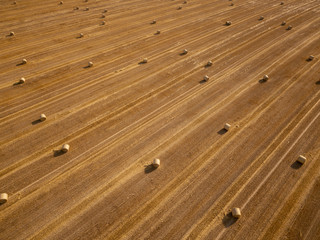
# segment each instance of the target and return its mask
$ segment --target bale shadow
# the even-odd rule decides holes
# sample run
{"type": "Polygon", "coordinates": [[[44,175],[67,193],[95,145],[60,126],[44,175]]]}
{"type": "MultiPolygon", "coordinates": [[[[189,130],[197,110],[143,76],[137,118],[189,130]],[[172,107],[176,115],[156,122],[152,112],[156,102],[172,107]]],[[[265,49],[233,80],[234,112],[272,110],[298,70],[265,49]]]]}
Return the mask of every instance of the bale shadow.
{"type": "Polygon", "coordinates": [[[42,120],[38,119],[34,121],[33,120],[32,125],[35,125],[41,122],[41,121],[42,120]]]}
{"type": "Polygon", "coordinates": [[[5,204],[7,202],[0,202],[0,206],[5,204]]]}
{"type": "Polygon", "coordinates": [[[295,162],[291,164],[291,168],[296,169],[298,169],[302,167],[302,164],[300,162],[296,161],[295,162]]]}
{"type": "Polygon", "coordinates": [[[23,63],[20,63],[16,64],[16,66],[20,66],[25,64],[23,63]]]}
{"type": "Polygon", "coordinates": [[[313,60],[309,58],[306,59],[307,62],[311,62],[313,60]]]}
{"type": "Polygon", "coordinates": [[[54,155],[53,153],[54,157],[58,157],[64,154],[65,153],[61,150],[54,150],[54,155]]]}
{"type": "Polygon", "coordinates": [[[13,83],[13,86],[19,85],[23,84],[20,82],[15,82],[17,83],[13,83]]]}
{"type": "Polygon", "coordinates": [[[319,85],[320,85],[320,80],[319,80],[314,84],[319,85]]]}
{"type": "Polygon", "coordinates": [[[148,164],[150,165],[146,165],[144,170],[145,174],[147,174],[152,172],[157,169],[152,165],[154,164],[148,164]]]}
{"type": "Polygon", "coordinates": [[[83,67],[83,69],[87,69],[91,67],[90,66],[87,66],[83,67]]]}
{"type": "Polygon", "coordinates": [[[202,79],[202,80],[198,82],[201,84],[203,84],[207,82],[207,80],[202,79]]]}
{"type": "Polygon", "coordinates": [[[234,224],[238,219],[233,217],[231,212],[227,213],[229,214],[226,214],[222,220],[222,222],[225,227],[226,228],[227,228],[234,224]]]}
{"type": "Polygon", "coordinates": [[[224,128],[220,129],[217,133],[220,135],[224,135],[226,132],[227,134],[227,130],[224,128]]]}
{"type": "Polygon", "coordinates": [[[268,82],[267,81],[263,79],[260,79],[258,82],[261,84],[268,82]]]}
{"type": "Polygon", "coordinates": [[[185,52],[178,54],[181,56],[187,55],[187,53],[183,53],[185,52]]]}
{"type": "Polygon", "coordinates": [[[146,62],[142,61],[137,64],[139,65],[143,65],[148,63],[146,62]]]}

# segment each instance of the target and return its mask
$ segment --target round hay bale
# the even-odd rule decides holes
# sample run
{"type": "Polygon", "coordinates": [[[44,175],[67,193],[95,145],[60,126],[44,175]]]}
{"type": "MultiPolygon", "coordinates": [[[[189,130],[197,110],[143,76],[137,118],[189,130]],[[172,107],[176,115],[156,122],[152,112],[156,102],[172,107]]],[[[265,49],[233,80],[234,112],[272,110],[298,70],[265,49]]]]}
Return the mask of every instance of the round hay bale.
{"type": "Polygon", "coordinates": [[[105,8],[103,12],[106,13],[109,11],[106,9],[105,8]]]}
{"type": "Polygon", "coordinates": [[[312,56],[311,54],[308,59],[310,61],[312,61],[314,58],[313,54],[312,56]]]}
{"type": "Polygon", "coordinates": [[[0,196],[0,204],[3,204],[7,202],[8,200],[8,194],[6,193],[1,193],[0,196]]]}
{"type": "Polygon", "coordinates": [[[236,207],[235,206],[232,210],[232,216],[236,218],[240,218],[241,216],[241,212],[240,208],[236,207]]]}
{"type": "Polygon", "coordinates": [[[65,153],[69,151],[70,147],[69,144],[63,144],[61,150],[61,151],[65,153]]]}
{"type": "Polygon", "coordinates": [[[105,18],[106,17],[103,13],[101,17],[101,18],[105,18]]]}
{"type": "Polygon", "coordinates": [[[102,20],[101,25],[105,25],[106,23],[107,22],[103,21],[102,20]]]}
{"type": "Polygon", "coordinates": [[[154,168],[158,168],[160,165],[160,159],[154,158],[156,159],[154,159],[152,164],[154,168]]]}
{"type": "Polygon", "coordinates": [[[183,51],[183,54],[187,54],[188,52],[187,48],[186,50],[185,48],[183,51]]]}
{"type": "Polygon", "coordinates": [[[176,9],[181,10],[182,8],[182,6],[180,6],[176,9]]]}
{"type": "Polygon", "coordinates": [[[22,59],[22,64],[27,64],[27,60],[26,59],[22,59]]]}
{"type": "Polygon", "coordinates": [[[207,75],[205,75],[203,79],[204,81],[208,81],[209,80],[209,76],[207,75]]]}
{"type": "Polygon", "coordinates": [[[75,8],[74,6],[74,10],[79,10],[79,7],[77,5],[75,8]]]}
{"type": "Polygon", "coordinates": [[[158,21],[154,20],[153,19],[152,24],[156,24],[156,22],[158,21]]]}
{"type": "Polygon", "coordinates": [[[300,164],[304,164],[306,161],[306,157],[305,157],[302,155],[300,155],[297,160],[300,164]]]}
{"type": "Polygon", "coordinates": [[[264,75],[263,77],[263,81],[267,81],[269,78],[269,76],[268,75],[264,75]]]}
{"type": "Polygon", "coordinates": [[[63,3],[63,1],[59,1],[61,2],[58,4],[62,5],[63,3]]]}
{"type": "Polygon", "coordinates": [[[47,118],[45,114],[41,114],[39,119],[41,120],[39,121],[45,121],[47,118]]]}
{"type": "Polygon", "coordinates": [[[224,126],[224,128],[226,131],[230,131],[229,130],[231,127],[232,126],[228,123],[227,122],[224,126]]]}
{"type": "Polygon", "coordinates": [[[286,25],[286,22],[284,20],[281,24],[282,26],[286,25]]]}
{"type": "Polygon", "coordinates": [[[290,24],[287,28],[287,30],[291,30],[292,28],[292,26],[290,24]]]}
{"type": "Polygon", "coordinates": [[[231,21],[226,21],[225,25],[229,26],[233,23],[231,21]]]}
{"type": "Polygon", "coordinates": [[[22,84],[26,82],[24,81],[26,81],[24,77],[22,77],[21,79],[20,77],[19,83],[22,84]]]}
{"type": "Polygon", "coordinates": [[[212,66],[213,63],[210,59],[207,63],[207,66],[212,66]]]}
{"type": "Polygon", "coordinates": [[[85,34],[81,33],[79,34],[79,38],[81,38],[85,36],[83,35],[85,34]]]}
{"type": "Polygon", "coordinates": [[[145,63],[149,62],[148,61],[147,57],[146,59],[145,57],[142,62],[145,63]]]}
{"type": "Polygon", "coordinates": [[[265,18],[262,16],[260,16],[259,20],[263,20],[265,18]]]}
{"type": "Polygon", "coordinates": [[[93,66],[93,62],[88,62],[88,67],[92,67],[93,66]]]}
{"type": "Polygon", "coordinates": [[[14,36],[15,34],[13,31],[9,33],[9,36],[14,36]]]}
{"type": "Polygon", "coordinates": [[[160,34],[162,32],[159,30],[157,30],[156,34],[160,34]]]}
{"type": "Polygon", "coordinates": [[[89,11],[89,7],[87,7],[86,6],[85,11],[89,11]]]}

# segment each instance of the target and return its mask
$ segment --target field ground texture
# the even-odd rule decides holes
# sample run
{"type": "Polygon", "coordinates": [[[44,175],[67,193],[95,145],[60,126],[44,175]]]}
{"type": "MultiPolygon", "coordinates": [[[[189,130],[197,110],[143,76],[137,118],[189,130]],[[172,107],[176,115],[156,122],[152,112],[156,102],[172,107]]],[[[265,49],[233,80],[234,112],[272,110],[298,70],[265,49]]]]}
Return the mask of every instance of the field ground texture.
{"type": "Polygon", "coordinates": [[[39,0],[2,0],[0,13],[0,191],[9,194],[8,202],[0,205],[0,239],[260,239],[320,239],[320,127],[320,0],[310,0],[262,1],[256,0],[175,0],[65,0],[62,5],[57,1],[39,0]],[[241,207],[242,216],[237,220],[230,215],[232,207],[241,207]],[[155,169],[150,165],[155,157],[161,159],[161,166],[155,169]],[[63,154],[59,151],[64,143],[70,144],[70,152],[63,154]],[[308,159],[303,166],[295,161],[302,154],[308,159]],[[42,122],[38,120],[41,113],[46,114],[47,120],[42,122]],[[229,131],[222,130],[226,122],[232,125],[229,131]],[[26,78],[26,83],[18,84],[20,77],[26,78]],[[261,81],[266,73],[269,77],[268,81],[261,81]],[[310,55],[316,56],[312,61],[306,61],[310,55]],[[209,81],[202,81],[205,75],[209,76],[209,81]],[[146,64],[140,62],[145,58],[149,58],[146,64]],[[213,66],[205,66],[210,59],[213,66]],[[89,61],[93,62],[93,67],[87,67],[89,61]],[[27,64],[21,64],[22,59],[27,59],[27,64]],[[229,26],[225,25],[226,20],[233,23],[229,26]]]}

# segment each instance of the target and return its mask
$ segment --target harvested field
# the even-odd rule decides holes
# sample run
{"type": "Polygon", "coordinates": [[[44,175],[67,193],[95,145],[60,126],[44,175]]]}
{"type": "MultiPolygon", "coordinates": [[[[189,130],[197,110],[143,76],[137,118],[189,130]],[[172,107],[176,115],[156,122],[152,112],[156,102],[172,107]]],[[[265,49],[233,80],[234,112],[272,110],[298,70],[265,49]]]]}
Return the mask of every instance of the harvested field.
{"type": "Polygon", "coordinates": [[[254,239],[320,239],[320,90],[320,0],[294,0],[282,1],[236,0],[233,5],[229,0],[157,0],[150,1],[136,0],[67,0],[61,1],[37,0],[2,0],[0,14],[0,193],[8,193],[8,200],[0,205],[0,239],[254,239]],[[241,209],[241,217],[235,219],[230,211],[236,207],[241,209]],[[303,165],[297,162],[300,155],[307,158],[303,165]],[[71,146],[64,152],[61,147],[66,143],[71,146]],[[45,112],[45,122],[38,119],[45,112]],[[224,127],[227,122],[231,126],[228,131],[224,127]],[[204,76],[210,76],[210,80],[204,81],[204,76]]]}

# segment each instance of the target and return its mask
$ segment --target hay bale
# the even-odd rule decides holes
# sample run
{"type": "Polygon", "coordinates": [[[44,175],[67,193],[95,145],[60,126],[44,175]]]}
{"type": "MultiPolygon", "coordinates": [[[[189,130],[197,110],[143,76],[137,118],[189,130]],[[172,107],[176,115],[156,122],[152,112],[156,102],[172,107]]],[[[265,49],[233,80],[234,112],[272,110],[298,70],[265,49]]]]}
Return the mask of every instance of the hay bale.
{"type": "Polygon", "coordinates": [[[291,30],[292,28],[292,26],[290,24],[287,28],[287,30],[291,30]]]}
{"type": "Polygon", "coordinates": [[[101,18],[104,18],[107,17],[103,14],[102,13],[101,18]]]}
{"type": "Polygon", "coordinates": [[[311,54],[308,59],[310,61],[312,61],[314,58],[313,54],[312,56],[311,54]]]}
{"type": "Polygon", "coordinates": [[[22,59],[22,64],[27,64],[27,60],[26,59],[22,59]]]}
{"type": "Polygon", "coordinates": [[[8,194],[6,193],[1,193],[0,196],[0,204],[3,204],[7,202],[8,200],[8,194]]]}
{"type": "Polygon", "coordinates": [[[106,13],[109,11],[106,9],[105,8],[103,12],[106,13]]]}
{"type": "Polygon", "coordinates": [[[24,77],[22,77],[21,79],[20,77],[19,84],[22,84],[26,82],[24,81],[26,81],[24,77]]]}
{"type": "Polygon", "coordinates": [[[85,11],[89,11],[89,7],[87,7],[86,6],[85,11]]]}
{"type": "Polygon", "coordinates": [[[9,36],[14,36],[15,34],[13,31],[9,33],[9,36]]]}
{"type": "Polygon", "coordinates": [[[39,120],[41,121],[45,121],[47,118],[45,114],[41,114],[39,120]]]}
{"type": "Polygon", "coordinates": [[[61,2],[58,4],[62,5],[63,3],[63,1],[59,1],[61,2]]]}
{"type": "Polygon", "coordinates": [[[150,23],[155,24],[156,24],[156,22],[158,21],[154,20],[150,23]]]}
{"type": "Polygon", "coordinates": [[[70,147],[69,144],[63,144],[61,150],[61,151],[65,153],[69,151],[70,147]]]}
{"type": "Polygon", "coordinates": [[[263,77],[263,81],[268,81],[269,77],[268,75],[264,75],[263,77]]]}
{"type": "Polygon", "coordinates": [[[79,10],[79,7],[77,5],[75,8],[74,6],[74,10],[79,10]]]}
{"type": "Polygon", "coordinates": [[[85,34],[81,33],[79,34],[79,38],[81,38],[85,36],[83,35],[85,34]]]}
{"type": "Polygon", "coordinates": [[[158,158],[154,159],[152,164],[154,168],[158,168],[160,165],[160,159],[156,159],[158,158]]]}
{"type": "Polygon", "coordinates": [[[207,75],[205,75],[203,79],[203,81],[208,81],[209,80],[209,76],[207,75]]]}
{"type": "Polygon", "coordinates": [[[106,23],[107,22],[103,21],[102,20],[101,25],[105,25],[106,23]]]}
{"type": "Polygon", "coordinates": [[[185,48],[183,51],[183,54],[187,54],[188,52],[187,48],[186,50],[185,48]]]}
{"type": "Polygon", "coordinates": [[[207,63],[207,66],[212,66],[213,63],[210,59],[207,63]]]}
{"type": "Polygon", "coordinates": [[[280,2],[280,5],[284,5],[284,2],[280,2]]]}
{"type": "Polygon", "coordinates": [[[162,32],[159,30],[157,30],[156,34],[160,34],[162,32]]]}
{"type": "Polygon", "coordinates": [[[225,25],[229,26],[233,23],[231,21],[226,21],[225,25]]]}
{"type": "Polygon", "coordinates": [[[93,62],[88,62],[88,67],[92,67],[93,66],[93,62]]]}
{"type": "Polygon", "coordinates": [[[182,6],[180,6],[176,9],[181,10],[182,8],[182,6]]]}
{"type": "Polygon", "coordinates": [[[260,16],[259,20],[263,20],[265,18],[262,16],[260,16]]]}
{"type": "Polygon", "coordinates": [[[231,127],[232,126],[228,123],[227,122],[224,126],[224,128],[226,131],[230,131],[229,130],[231,127]]]}
{"type": "Polygon", "coordinates": [[[241,216],[241,212],[240,208],[236,207],[235,206],[232,210],[232,216],[235,218],[240,218],[241,216]]]}
{"type": "Polygon", "coordinates": [[[299,163],[304,164],[306,161],[306,157],[305,157],[302,155],[300,155],[297,160],[299,163]]]}
{"type": "Polygon", "coordinates": [[[143,63],[147,63],[148,61],[147,57],[146,59],[145,57],[142,61],[143,63]]]}
{"type": "Polygon", "coordinates": [[[284,20],[281,24],[282,26],[286,25],[286,22],[284,20]]]}

